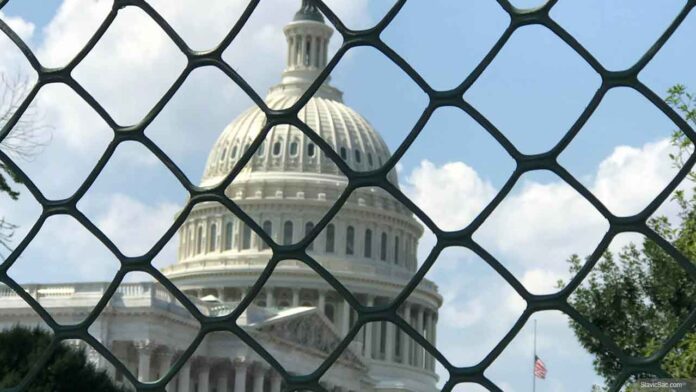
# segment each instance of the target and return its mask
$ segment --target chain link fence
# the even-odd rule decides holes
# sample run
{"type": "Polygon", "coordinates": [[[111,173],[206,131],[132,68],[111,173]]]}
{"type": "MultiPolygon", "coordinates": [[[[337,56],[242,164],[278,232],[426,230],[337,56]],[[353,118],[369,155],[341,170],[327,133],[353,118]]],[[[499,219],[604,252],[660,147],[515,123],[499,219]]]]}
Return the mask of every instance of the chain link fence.
{"type": "MultiPolygon", "coordinates": [[[[676,188],[694,166],[696,155],[692,154],[662,192],[640,213],[627,217],[616,217],[584,186],[557,162],[558,157],[578,133],[609,90],[616,87],[627,87],[637,91],[668,117],[692,141],[696,142],[696,132],[654,92],[638,79],[638,74],[659,51],[696,5],[696,0],[689,0],[669,26],[633,66],[619,71],[609,71],[570,34],[550,17],[550,10],[558,2],[553,0],[535,9],[518,9],[505,0],[496,0],[510,17],[509,25],[483,59],[460,85],[450,90],[434,90],[404,59],[381,40],[380,35],[404,6],[406,0],[399,0],[373,28],[357,31],[349,29],[327,5],[317,0],[316,5],[342,36],[343,44],[317,79],[291,108],[272,110],[241,76],[222,59],[222,53],[237,36],[261,0],[251,0],[242,15],[220,44],[210,51],[193,51],[160,14],[144,0],[115,0],[111,11],[83,49],[63,68],[45,68],[21,38],[1,19],[0,28],[24,54],[38,75],[38,80],[22,103],[0,132],[0,141],[6,138],[43,86],[53,83],[63,83],[75,91],[113,129],[113,139],[86,179],[72,196],[61,200],[49,200],[8,155],[0,150],[0,159],[18,176],[42,207],[39,219],[0,267],[0,281],[12,289],[32,308],[54,332],[52,344],[19,385],[7,391],[26,390],[62,340],[80,339],[88,343],[116,368],[140,391],[163,390],[196,349],[207,333],[230,330],[282,374],[287,391],[305,390],[326,391],[318,382],[367,322],[390,321],[407,333],[442,365],[450,375],[442,390],[450,392],[458,383],[477,383],[493,391],[501,390],[483,374],[518,333],[535,311],[560,310],[582,326],[622,363],[623,367],[611,390],[620,390],[630,377],[637,374],[650,374],[665,378],[670,376],[661,368],[661,360],[696,323],[696,310],[687,318],[657,352],[646,358],[630,357],[604,333],[568,304],[568,298],[590,272],[615,235],[624,232],[639,232],[662,247],[696,282],[696,266],[646,224],[648,219],[676,188]],[[546,153],[532,155],[522,154],[494,125],[462,97],[491,63],[517,29],[528,25],[543,26],[558,36],[600,75],[602,83],[584,110],[561,140],[546,153]],[[533,295],[498,261],[472,239],[472,235],[509,193],[520,176],[527,172],[542,169],[552,171],[578,192],[610,222],[610,229],[575,277],[559,292],[547,295],[533,295]],[[429,96],[429,103],[416,124],[388,161],[379,169],[367,172],[353,171],[329,144],[298,118],[299,112],[349,49],[359,46],[372,46],[402,69],[429,96]],[[417,206],[388,180],[387,176],[417,137],[434,111],[445,106],[459,107],[487,130],[516,161],[515,171],[491,203],[463,230],[443,231],[417,206]],[[418,271],[391,304],[367,308],[323,266],[306,253],[306,249],[338,212],[355,189],[367,186],[381,187],[406,206],[437,236],[437,243],[418,271]],[[527,303],[526,309],[513,327],[482,361],[471,367],[456,367],[396,313],[398,309],[418,285],[445,247],[463,246],[475,252],[506,280],[527,303]],[[224,192],[251,158],[273,126],[287,124],[298,127],[331,158],[350,181],[336,202],[306,238],[294,245],[276,244],[265,231],[233,201],[224,192]],[[213,188],[201,188],[190,182],[178,166],[144,132],[181,86],[192,71],[203,66],[216,66],[241,88],[267,116],[266,124],[225,180],[213,188]],[[224,317],[213,318],[205,317],[192,302],[150,262],[173,237],[195,204],[208,201],[221,203],[246,224],[272,249],[273,255],[260,277],[236,309],[224,317]],[[302,376],[289,374],[269,353],[235,322],[260,291],[280,261],[300,260],[319,274],[358,312],[357,320],[339,346],[314,373],[302,376]],[[185,69],[145,118],[134,126],[122,127],[70,74],[100,40],[121,10],[127,7],[138,7],[156,22],[187,58],[185,69]],[[176,177],[189,193],[189,200],[173,224],[151,250],[139,257],[128,257],[77,208],[77,204],[97,178],[121,142],[136,141],[151,151],[176,177]],[[59,214],[71,215],[105,245],[120,261],[121,267],[104,295],[84,321],[75,325],[59,325],[7,272],[37,234],[47,218],[59,214]],[[87,332],[108,303],[126,274],[133,271],[142,271],[152,275],[177,298],[202,325],[191,346],[180,356],[166,376],[154,383],[140,383],[107,348],[87,332]]],[[[0,1],[0,10],[9,1],[0,1]]]]}

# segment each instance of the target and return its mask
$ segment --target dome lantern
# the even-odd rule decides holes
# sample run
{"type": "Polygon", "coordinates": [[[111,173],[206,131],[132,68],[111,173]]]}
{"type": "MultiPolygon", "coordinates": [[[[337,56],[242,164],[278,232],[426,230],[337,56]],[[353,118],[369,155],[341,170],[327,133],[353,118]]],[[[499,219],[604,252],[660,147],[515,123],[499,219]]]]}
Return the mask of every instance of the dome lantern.
{"type": "MultiPolygon", "coordinates": [[[[278,90],[286,90],[296,88],[302,92],[317,78],[328,62],[328,49],[330,39],[333,33],[333,29],[324,23],[324,18],[317,7],[311,0],[303,0],[301,7],[295,15],[293,20],[283,28],[288,47],[287,52],[286,66],[283,72],[280,85],[272,88],[271,93],[278,90]]],[[[331,98],[340,100],[341,96],[340,92],[328,86],[329,79],[328,76],[317,94],[331,96],[331,98]]]]}

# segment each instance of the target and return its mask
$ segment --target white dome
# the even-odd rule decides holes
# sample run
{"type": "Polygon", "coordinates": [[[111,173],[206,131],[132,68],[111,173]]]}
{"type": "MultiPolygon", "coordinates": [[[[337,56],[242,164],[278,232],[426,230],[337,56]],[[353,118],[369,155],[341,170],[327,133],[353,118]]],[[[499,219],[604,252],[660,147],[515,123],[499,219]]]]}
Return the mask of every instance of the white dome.
{"type": "MultiPolygon", "coordinates": [[[[319,92],[299,111],[299,118],[324,139],[346,162],[352,169],[364,171],[377,169],[389,159],[390,153],[384,141],[364,117],[340,101],[340,95],[319,92]]],[[[274,126],[246,168],[251,172],[274,172],[272,171],[339,174],[338,168],[314,143],[310,138],[297,128],[289,125],[274,126]]],[[[265,124],[265,115],[257,106],[247,110],[230,124],[222,133],[210,153],[201,184],[203,186],[213,185],[221,180],[234,166],[253,141],[265,124]]],[[[272,109],[289,107],[297,100],[298,96],[281,90],[277,90],[270,93],[265,103],[272,109]]],[[[390,180],[396,183],[396,175],[390,172],[390,180]]]]}

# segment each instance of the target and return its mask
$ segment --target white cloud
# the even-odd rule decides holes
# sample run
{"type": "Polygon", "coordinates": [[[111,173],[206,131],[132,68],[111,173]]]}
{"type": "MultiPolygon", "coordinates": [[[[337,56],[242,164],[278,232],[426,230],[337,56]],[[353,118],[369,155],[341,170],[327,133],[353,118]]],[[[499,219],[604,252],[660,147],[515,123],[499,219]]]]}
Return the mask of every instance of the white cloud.
{"type": "Polygon", "coordinates": [[[95,223],[119,248],[125,254],[131,256],[139,255],[148,251],[172,224],[176,214],[182,206],[165,202],[152,205],[144,203],[127,195],[117,193],[106,196],[105,200],[98,210],[93,206],[89,206],[100,212],[96,216],[95,223]]]}
{"type": "Polygon", "coordinates": [[[496,192],[491,183],[481,178],[474,169],[462,162],[451,162],[439,167],[424,159],[406,178],[404,189],[411,199],[441,228],[445,230],[454,230],[462,228],[475,218],[490,200],[495,196],[496,192]]]}
{"type": "MultiPolygon", "coordinates": [[[[568,267],[564,260],[574,252],[583,256],[592,251],[609,226],[598,212],[574,190],[557,178],[551,181],[527,180],[523,178],[474,238],[509,268],[527,289],[535,293],[555,292],[557,279],[568,280],[568,267]]],[[[438,340],[460,344],[439,347],[453,364],[471,363],[492,347],[526,306],[526,302],[496,275],[487,276],[475,267],[480,264],[445,257],[439,258],[427,277],[437,283],[444,298],[438,329],[438,340]],[[477,276],[475,283],[467,277],[477,276]]],[[[424,160],[410,173],[405,173],[405,193],[442,227],[455,228],[470,220],[496,191],[482,176],[461,162],[438,166],[424,160]]],[[[671,150],[667,139],[637,147],[619,146],[598,167],[589,188],[611,207],[642,209],[651,193],[658,193],[673,174],[667,154],[671,150]]],[[[539,319],[543,335],[538,346],[552,370],[548,384],[555,390],[561,390],[580,374],[588,386],[602,383],[593,370],[590,357],[577,342],[564,317],[556,312],[544,312],[533,317],[539,319]]],[[[530,328],[528,324],[487,373],[498,386],[520,385],[528,381],[528,368],[520,370],[520,362],[528,363],[531,350],[530,328]]],[[[640,237],[634,235],[622,235],[611,245],[614,250],[640,237]]],[[[433,244],[435,238],[423,238],[423,248],[418,253],[423,255],[433,244]]],[[[666,211],[673,215],[676,210],[671,206],[666,211]]],[[[441,377],[446,377],[446,372],[440,371],[441,377]]]]}
{"type": "Polygon", "coordinates": [[[593,193],[614,213],[620,215],[630,215],[640,212],[663,189],[676,173],[672,161],[668,157],[675,149],[667,138],[653,143],[648,143],[639,148],[624,146],[617,147],[609,157],[600,163],[592,189],[593,193]]]}

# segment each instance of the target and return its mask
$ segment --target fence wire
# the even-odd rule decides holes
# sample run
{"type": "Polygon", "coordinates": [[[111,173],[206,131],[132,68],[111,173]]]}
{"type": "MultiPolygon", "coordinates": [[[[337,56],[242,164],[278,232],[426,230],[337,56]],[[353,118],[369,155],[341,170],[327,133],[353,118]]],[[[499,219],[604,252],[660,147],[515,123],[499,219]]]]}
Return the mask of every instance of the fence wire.
{"type": "MultiPolygon", "coordinates": [[[[535,9],[518,9],[505,0],[495,0],[511,18],[507,28],[481,61],[462,83],[450,90],[437,90],[431,87],[411,65],[381,40],[379,36],[398,14],[407,0],[398,0],[375,27],[359,31],[348,28],[322,0],[315,0],[316,5],[342,36],[343,43],[321,74],[293,106],[282,110],[271,109],[241,76],[222,59],[222,54],[237,36],[261,0],[251,0],[240,18],[218,46],[208,51],[194,51],[155,9],[144,0],[114,0],[112,9],[82,50],[63,68],[47,68],[42,65],[28,46],[4,21],[0,20],[0,29],[22,52],[38,75],[38,80],[22,103],[0,131],[0,142],[6,138],[43,86],[60,82],[73,89],[113,129],[113,139],[88,176],[72,196],[59,200],[48,199],[6,153],[0,150],[0,158],[21,180],[42,207],[41,215],[24,238],[0,266],[0,281],[10,287],[38,314],[54,333],[51,345],[19,384],[5,391],[26,391],[62,340],[80,339],[88,343],[128,379],[138,391],[162,391],[191,356],[206,334],[216,331],[232,331],[283,376],[286,391],[326,391],[319,381],[366,323],[377,321],[392,322],[409,335],[442,365],[450,375],[441,391],[451,391],[458,383],[477,383],[492,391],[502,390],[483,374],[518,333],[534,311],[561,310],[583,327],[621,362],[622,370],[609,390],[618,391],[631,376],[639,374],[669,377],[661,367],[661,361],[696,323],[695,309],[658,351],[646,358],[630,356],[568,303],[568,298],[590,272],[616,235],[625,232],[641,233],[664,249],[696,283],[696,266],[671,244],[649,227],[647,220],[668,197],[691,170],[696,160],[696,153],[690,155],[676,176],[643,211],[628,217],[616,216],[558,162],[558,157],[578,133],[611,88],[627,87],[637,91],[669,118],[692,142],[696,142],[696,131],[654,92],[638,79],[638,75],[669,39],[696,5],[696,0],[688,0],[669,26],[635,64],[621,71],[609,71],[570,34],[550,17],[550,11],[558,0],[551,0],[535,9]],[[544,154],[522,154],[495,126],[462,97],[494,59],[517,29],[528,25],[541,25],[554,33],[588,63],[601,78],[602,83],[579,117],[556,145],[544,154]],[[550,170],[577,191],[608,220],[610,228],[585,264],[565,288],[554,294],[532,295],[498,260],[473,240],[472,235],[509,193],[522,174],[534,170],[550,170]],[[298,112],[311,98],[348,50],[359,46],[370,46],[378,50],[407,74],[429,97],[428,105],[413,128],[388,161],[381,168],[367,172],[353,171],[329,144],[298,118],[298,112]],[[456,231],[443,231],[416,205],[388,180],[387,176],[417,137],[435,110],[446,106],[459,107],[481,125],[517,161],[514,172],[493,200],[466,228],[456,231]],[[319,262],[306,253],[306,249],[338,212],[355,189],[368,186],[381,187],[410,209],[437,236],[437,243],[418,271],[391,304],[366,307],[319,262]],[[397,310],[422,280],[443,249],[452,246],[467,247],[483,259],[526,301],[527,307],[512,328],[483,360],[471,367],[457,367],[397,314],[397,310]],[[300,128],[340,169],[350,181],[343,193],[306,238],[294,245],[279,245],[224,192],[252,157],[273,126],[287,124],[300,128]],[[242,89],[266,115],[266,124],[226,178],[215,187],[203,188],[190,182],[183,172],[144,132],[181,86],[192,71],[203,66],[216,66],[242,89]],[[273,255],[257,281],[234,311],[224,317],[208,318],[150,262],[173,237],[196,203],[220,202],[246,224],[272,249],[273,255]],[[314,373],[307,375],[294,375],[285,370],[277,360],[235,322],[260,291],[279,262],[290,259],[302,261],[330,284],[359,313],[356,322],[342,341],[314,373]],[[154,20],[187,58],[187,65],[177,79],[146,116],[135,126],[120,126],[90,93],[72,77],[71,72],[90,52],[108,29],[120,11],[127,7],[138,7],[154,20]],[[158,242],[144,255],[132,257],[125,256],[105,234],[77,209],[77,204],[97,178],[121,142],[136,141],[145,146],[172,172],[189,193],[189,200],[172,225],[158,242]],[[86,319],[77,325],[59,325],[40,304],[6,273],[37,234],[47,218],[60,214],[73,216],[120,260],[121,266],[105,293],[86,319]],[[198,335],[164,377],[152,383],[141,383],[105,346],[88,333],[88,329],[104,309],[127,273],[135,271],[147,272],[171,292],[201,325],[198,335]]],[[[1,10],[10,0],[0,0],[1,10]]]]}

